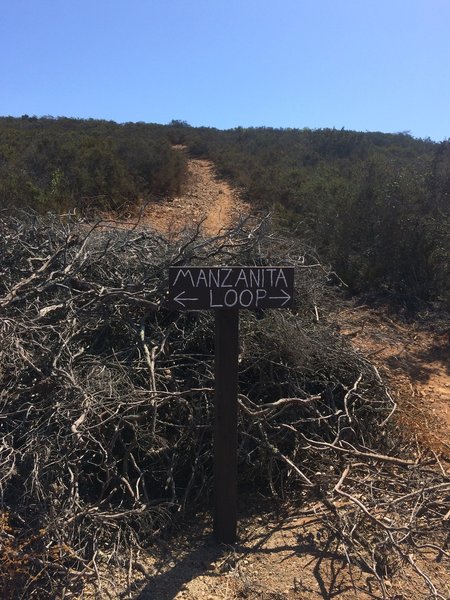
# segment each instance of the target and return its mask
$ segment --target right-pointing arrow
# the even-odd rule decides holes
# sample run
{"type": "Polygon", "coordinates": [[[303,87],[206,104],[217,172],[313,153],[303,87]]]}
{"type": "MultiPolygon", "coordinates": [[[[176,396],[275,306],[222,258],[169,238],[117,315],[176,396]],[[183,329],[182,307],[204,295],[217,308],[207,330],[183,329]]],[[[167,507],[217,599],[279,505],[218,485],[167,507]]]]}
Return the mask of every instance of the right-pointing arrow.
{"type": "Polygon", "coordinates": [[[281,290],[280,293],[284,295],[280,296],[269,296],[269,299],[272,300],[283,300],[283,302],[281,302],[281,306],[283,306],[289,302],[291,298],[291,295],[286,292],[287,291],[281,290]]]}

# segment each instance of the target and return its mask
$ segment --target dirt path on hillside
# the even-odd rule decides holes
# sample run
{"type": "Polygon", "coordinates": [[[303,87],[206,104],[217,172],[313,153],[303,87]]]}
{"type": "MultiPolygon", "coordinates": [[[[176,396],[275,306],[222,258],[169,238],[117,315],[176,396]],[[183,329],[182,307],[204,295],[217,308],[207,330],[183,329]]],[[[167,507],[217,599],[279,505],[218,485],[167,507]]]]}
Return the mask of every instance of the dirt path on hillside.
{"type": "MultiPolygon", "coordinates": [[[[373,309],[351,305],[335,316],[343,333],[351,338],[354,345],[384,372],[398,401],[400,419],[408,429],[413,431],[425,446],[444,453],[450,458],[450,362],[449,323],[437,323],[432,319],[410,323],[389,317],[386,308],[373,309]]],[[[201,221],[204,235],[216,235],[233,224],[242,216],[250,214],[251,208],[241,200],[237,191],[227,182],[217,177],[213,163],[204,159],[189,159],[187,185],[183,195],[172,200],[150,205],[143,212],[143,220],[162,233],[177,236],[181,230],[201,221]]],[[[184,152],[184,147],[178,146],[179,151],[184,152]]]]}
{"type": "MultiPolygon", "coordinates": [[[[176,237],[184,229],[200,222],[202,233],[208,236],[218,235],[250,212],[250,208],[240,197],[239,192],[226,181],[218,177],[213,163],[206,159],[195,159],[189,158],[187,165],[188,171],[185,189],[182,195],[169,200],[163,200],[139,206],[137,210],[142,212],[142,224],[150,225],[158,231],[166,235],[176,237]]],[[[177,146],[178,151],[183,152],[187,151],[183,146],[177,146]]]]}
{"type": "Polygon", "coordinates": [[[376,365],[388,380],[391,389],[398,402],[398,412],[400,420],[408,431],[412,431],[424,446],[442,453],[450,460],[450,325],[443,316],[436,315],[432,318],[425,316],[413,322],[408,322],[400,318],[390,317],[386,308],[372,309],[366,306],[350,306],[335,316],[343,334],[350,338],[354,346],[365,354],[372,363],[376,365]]]}
{"type": "MultiPolygon", "coordinates": [[[[130,555],[128,568],[112,570],[104,566],[105,581],[99,595],[87,594],[86,598],[99,598],[146,600],[340,600],[383,599],[373,577],[362,567],[350,566],[339,544],[323,549],[323,506],[310,504],[288,507],[283,515],[277,514],[277,509],[258,505],[258,495],[239,499],[239,543],[232,547],[214,544],[211,536],[212,524],[210,514],[198,515],[194,523],[184,523],[179,534],[157,542],[153,548],[130,555]]],[[[391,318],[385,309],[373,309],[349,303],[332,317],[342,332],[386,377],[398,406],[398,414],[406,429],[416,435],[426,445],[450,458],[450,373],[448,324],[433,321],[413,324],[391,318]]],[[[139,210],[141,224],[150,226],[175,239],[183,229],[201,221],[204,235],[217,235],[243,215],[250,214],[250,208],[239,197],[239,193],[226,182],[218,178],[212,162],[202,159],[189,159],[187,187],[181,197],[141,206],[139,210]]],[[[425,583],[405,564],[386,584],[390,599],[409,600],[428,597],[425,583]]],[[[430,554],[430,559],[419,563],[432,577],[441,590],[450,598],[450,579],[447,564],[438,564],[430,554]]]]}

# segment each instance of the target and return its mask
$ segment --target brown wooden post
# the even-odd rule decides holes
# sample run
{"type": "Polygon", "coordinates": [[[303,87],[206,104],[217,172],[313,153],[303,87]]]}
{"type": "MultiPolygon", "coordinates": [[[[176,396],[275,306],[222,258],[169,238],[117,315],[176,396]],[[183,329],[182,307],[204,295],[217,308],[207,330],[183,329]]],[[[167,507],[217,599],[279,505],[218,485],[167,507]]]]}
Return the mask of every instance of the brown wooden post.
{"type": "Polygon", "coordinates": [[[237,405],[238,383],[238,343],[239,313],[237,309],[228,310],[218,309],[215,313],[215,407],[214,452],[215,499],[214,514],[214,537],[220,542],[231,544],[236,543],[237,517],[237,405]]]}
{"type": "Polygon", "coordinates": [[[294,266],[190,266],[169,267],[169,307],[174,310],[196,310],[211,309],[215,311],[215,405],[214,444],[214,477],[215,481],[214,534],[219,542],[231,544],[236,543],[237,531],[237,437],[238,343],[239,309],[255,310],[293,307],[294,277],[294,266]]]}

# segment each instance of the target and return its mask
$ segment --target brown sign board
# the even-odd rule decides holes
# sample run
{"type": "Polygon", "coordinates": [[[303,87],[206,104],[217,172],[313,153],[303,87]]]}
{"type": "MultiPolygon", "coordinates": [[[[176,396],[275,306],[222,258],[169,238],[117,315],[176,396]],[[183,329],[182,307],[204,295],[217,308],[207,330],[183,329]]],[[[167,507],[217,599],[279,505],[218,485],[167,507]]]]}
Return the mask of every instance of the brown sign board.
{"type": "Polygon", "coordinates": [[[294,280],[294,267],[278,266],[235,266],[201,267],[181,266],[169,268],[169,300],[170,308],[177,310],[228,309],[246,309],[291,308],[293,304],[294,280]]]}

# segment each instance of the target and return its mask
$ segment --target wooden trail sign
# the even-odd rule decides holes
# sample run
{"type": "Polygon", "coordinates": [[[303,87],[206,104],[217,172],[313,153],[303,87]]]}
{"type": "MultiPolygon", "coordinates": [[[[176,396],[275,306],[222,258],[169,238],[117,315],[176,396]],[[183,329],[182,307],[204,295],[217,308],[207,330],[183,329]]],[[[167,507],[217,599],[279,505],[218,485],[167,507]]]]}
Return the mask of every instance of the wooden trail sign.
{"type": "Polygon", "coordinates": [[[292,307],[294,282],[294,267],[262,267],[169,267],[169,299],[171,308],[176,309],[196,310],[209,309],[249,309],[288,308],[292,307]]]}
{"type": "Polygon", "coordinates": [[[215,484],[214,535],[219,542],[231,544],[236,543],[237,517],[237,427],[238,361],[239,345],[238,341],[239,309],[291,308],[293,303],[294,267],[196,267],[169,267],[169,303],[171,308],[177,310],[192,310],[215,309],[215,413],[214,436],[214,476],[215,484]]]}

